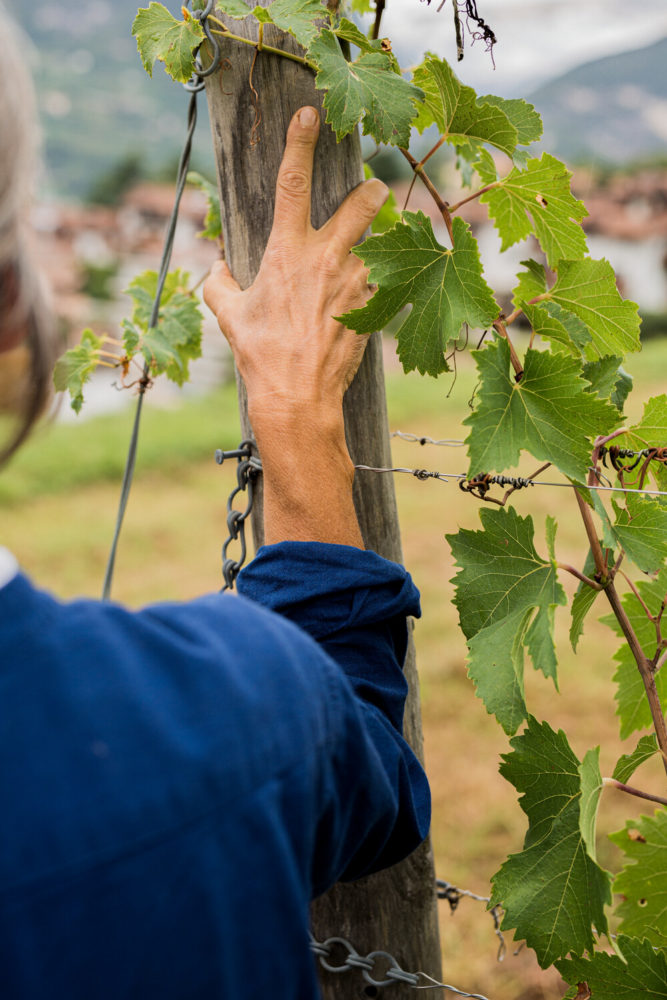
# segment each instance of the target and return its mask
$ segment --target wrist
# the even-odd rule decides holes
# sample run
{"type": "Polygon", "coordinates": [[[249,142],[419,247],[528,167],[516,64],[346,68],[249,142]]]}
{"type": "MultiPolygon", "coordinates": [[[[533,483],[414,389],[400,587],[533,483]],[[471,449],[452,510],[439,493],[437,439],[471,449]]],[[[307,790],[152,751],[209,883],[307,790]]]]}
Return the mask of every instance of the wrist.
{"type": "Polygon", "coordinates": [[[314,403],[270,411],[262,406],[249,412],[263,467],[265,530],[267,543],[285,540],[321,541],[363,547],[353,501],[354,467],[347,448],[342,410],[314,403]]]}
{"type": "Polygon", "coordinates": [[[285,401],[273,399],[270,406],[249,403],[249,417],[263,462],[272,464],[274,460],[283,464],[293,458],[301,459],[309,464],[334,464],[341,469],[348,468],[350,479],[353,475],[353,466],[347,449],[342,404],[336,406],[325,404],[318,400],[285,401]]]}

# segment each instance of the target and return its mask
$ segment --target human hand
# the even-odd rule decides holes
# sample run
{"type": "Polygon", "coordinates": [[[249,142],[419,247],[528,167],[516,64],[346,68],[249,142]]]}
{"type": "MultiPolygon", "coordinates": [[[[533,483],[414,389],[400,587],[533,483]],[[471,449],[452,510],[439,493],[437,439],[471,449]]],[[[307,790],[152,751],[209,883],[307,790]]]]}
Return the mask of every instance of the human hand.
{"type": "Polygon", "coordinates": [[[361,238],[387,197],[387,188],[380,180],[368,180],[352,191],[325,225],[317,231],[311,227],[311,185],[313,158],[319,130],[319,114],[306,106],[293,117],[288,130],[285,151],[278,177],[273,227],[259,272],[250,287],[242,292],[223,260],[215,264],[204,286],[204,299],[215,314],[230,346],[248,392],[249,415],[256,434],[260,434],[265,415],[275,425],[276,421],[299,421],[306,413],[311,422],[319,413],[332,419],[341,410],[342,398],[361,361],[367,339],[348,330],[332,317],[362,306],[368,298],[367,272],[360,260],[349,251],[361,238]]]}

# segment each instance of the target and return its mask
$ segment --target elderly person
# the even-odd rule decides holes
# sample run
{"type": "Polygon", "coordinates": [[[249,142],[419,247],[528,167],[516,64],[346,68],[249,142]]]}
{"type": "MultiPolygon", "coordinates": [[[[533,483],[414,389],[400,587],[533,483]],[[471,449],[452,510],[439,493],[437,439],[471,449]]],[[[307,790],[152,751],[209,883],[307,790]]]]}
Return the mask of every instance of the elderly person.
{"type": "MultiPolygon", "coordinates": [[[[308,941],[308,903],[339,879],[354,879],[399,861],[417,846],[428,831],[429,797],[425,776],[401,734],[406,685],[401,668],[406,648],[406,615],[418,613],[418,596],[405,570],[364,549],[352,502],[353,467],[345,443],[341,399],[363,355],[364,341],[331,318],[366,301],[366,272],[350,251],[387,196],[383,184],[370,180],[353,191],[321,231],[310,226],[310,178],[320,119],[313,108],[301,108],[289,126],[277,190],[274,226],[257,279],[243,292],[220,262],[206,282],[205,296],[230,344],[247,386],[250,413],[264,467],[266,544],[238,579],[239,599],[214,593],[186,603],[153,605],[137,612],[88,599],[64,604],[25,578],[10,553],[0,549],[1,712],[0,739],[0,993],[4,1000],[83,1000],[257,998],[304,1000],[318,996],[316,972],[308,941]],[[309,477],[298,474],[303,452],[309,455],[309,477]]],[[[10,27],[0,13],[0,64],[5,82],[0,97],[0,366],[22,351],[28,361],[17,432],[4,457],[22,441],[44,403],[51,350],[49,320],[22,241],[31,133],[28,81],[10,27]]]]}

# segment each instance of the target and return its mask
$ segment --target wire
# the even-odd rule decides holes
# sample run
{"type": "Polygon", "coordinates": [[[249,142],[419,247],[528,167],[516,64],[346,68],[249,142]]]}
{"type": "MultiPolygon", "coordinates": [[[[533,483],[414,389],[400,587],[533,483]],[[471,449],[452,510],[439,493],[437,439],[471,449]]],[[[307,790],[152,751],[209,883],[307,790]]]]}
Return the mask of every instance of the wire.
{"type": "MultiPolygon", "coordinates": [[[[536,480],[530,480],[520,477],[490,477],[488,483],[493,484],[495,479],[502,479],[502,485],[514,486],[518,488],[525,485],[559,487],[575,489],[583,489],[610,492],[617,492],[657,496],[667,496],[667,491],[654,490],[641,488],[629,488],[610,486],[593,486],[564,482],[536,480]]],[[[354,466],[355,470],[382,473],[400,473],[409,474],[420,480],[437,479],[445,482],[451,479],[462,481],[468,480],[468,475],[399,467],[386,468],[372,467],[360,464],[354,466]]]]}

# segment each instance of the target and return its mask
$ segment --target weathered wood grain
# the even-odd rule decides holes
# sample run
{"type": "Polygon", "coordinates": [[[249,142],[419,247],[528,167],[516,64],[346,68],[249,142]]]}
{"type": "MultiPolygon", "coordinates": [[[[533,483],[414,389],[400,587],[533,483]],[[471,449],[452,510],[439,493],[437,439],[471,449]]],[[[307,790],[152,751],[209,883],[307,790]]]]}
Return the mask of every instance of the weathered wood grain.
{"type": "MultiPolygon", "coordinates": [[[[315,90],[313,73],[298,64],[264,52],[256,54],[252,47],[221,39],[222,69],[207,80],[207,92],[221,197],[224,239],[229,267],[243,288],[251,283],[259,267],[272,223],[275,183],[289,120],[305,103],[321,107],[321,93],[315,90]]],[[[362,954],[375,950],[388,950],[407,971],[424,970],[436,977],[440,975],[440,954],[432,854],[429,841],[402,864],[353,884],[336,886],[313,905],[313,929],[319,940],[335,935],[348,938],[362,954]]],[[[376,333],[370,343],[358,374],[345,397],[345,413],[348,442],[353,462],[378,466],[391,463],[380,336],[376,333]]],[[[323,119],[314,167],[312,224],[319,228],[364,175],[357,133],[338,143],[323,119]]],[[[355,503],[366,546],[393,561],[403,561],[392,476],[357,473],[355,485],[355,503]]],[[[413,643],[405,669],[410,688],[404,734],[421,758],[422,754],[421,719],[413,643]]],[[[324,999],[376,996],[357,971],[335,976],[322,970],[321,980],[324,999]]],[[[267,25],[264,42],[301,52],[292,39],[267,25]]],[[[249,22],[229,21],[233,32],[256,40],[257,25],[249,22]]],[[[244,435],[253,436],[248,422],[243,385],[238,381],[244,435]]],[[[252,520],[256,545],[264,539],[260,504],[252,520]]],[[[390,991],[395,1000],[414,995],[408,986],[396,985],[390,991]]]]}

